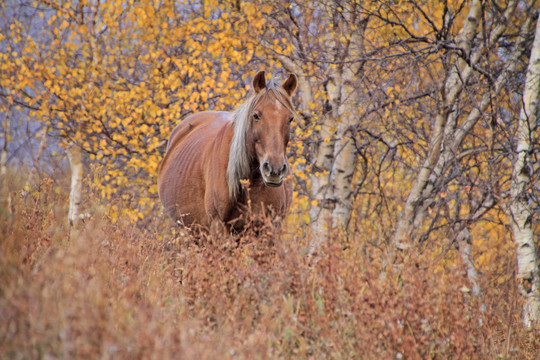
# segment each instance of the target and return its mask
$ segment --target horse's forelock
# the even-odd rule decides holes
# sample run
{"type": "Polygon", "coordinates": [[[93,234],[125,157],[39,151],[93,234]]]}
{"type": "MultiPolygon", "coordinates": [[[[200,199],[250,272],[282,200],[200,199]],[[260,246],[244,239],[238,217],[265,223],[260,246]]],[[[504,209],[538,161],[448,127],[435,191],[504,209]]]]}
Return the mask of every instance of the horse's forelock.
{"type": "Polygon", "coordinates": [[[282,87],[270,82],[266,88],[255,94],[251,92],[246,102],[236,109],[233,113],[233,121],[234,127],[233,138],[231,144],[227,169],[227,177],[229,193],[231,199],[236,200],[241,190],[240,180],[249,178],[251,159],[246,146],[246,138],[251,126],[250,117],[258,103],[265,97],[270,95],[274,97],[283,105],[295,115],[295,112],[290,97],[282,87]]]}

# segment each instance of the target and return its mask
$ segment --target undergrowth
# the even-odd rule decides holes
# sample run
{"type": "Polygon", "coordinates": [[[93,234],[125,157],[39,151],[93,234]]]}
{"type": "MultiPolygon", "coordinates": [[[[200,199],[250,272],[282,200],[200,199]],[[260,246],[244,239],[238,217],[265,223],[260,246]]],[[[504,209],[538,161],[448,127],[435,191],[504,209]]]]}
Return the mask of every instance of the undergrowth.
{"type": "Polygon", "coordinates": [[[458,264],[442,265],[438,251],[427,248],[420,254],[416,252],[393,254],[367,234],[334,235],[316,257],[308,257],[309,239],[292,235],[285,228],[281,234],[274,234],[270,225],[255,234],[248,232],[239,236],[206,237],[202,243],[174,227],[164,215],[158,215],[144,224],[135,224],[123,218],[112,224],[107,215],[106,205],[91,199],[86,207],[92,214],[76,237],[68,239],[66,222],[67,195],[60,190],[67,187],[52,180],[44,180],[24,191],[15,180],[10,188],[11,202],[7,207],[7,193],[2,194],[0,261],[0,358],[15,359],[62,358],[161,359],[266,359],[283,358],[316,359],[534,359],[540,347],[539,337],[521,327],[519,309],[511,274],[483,274],[485,312],[481,312],[479,302],[470,295],[464,269],[458,264]],[[510,280],[501,283],[495,276],[504,276],[510,280]]]}

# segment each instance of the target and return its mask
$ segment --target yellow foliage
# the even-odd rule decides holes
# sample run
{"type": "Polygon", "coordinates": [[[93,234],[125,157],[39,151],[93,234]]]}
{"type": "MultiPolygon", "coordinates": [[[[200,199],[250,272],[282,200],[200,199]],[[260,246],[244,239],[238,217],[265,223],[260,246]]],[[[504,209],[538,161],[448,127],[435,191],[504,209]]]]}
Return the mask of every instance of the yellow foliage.
{"type": "MultiPolygon", "coordinates": [[[[72,142],[90,153],[97,174],[92,181],[92,186],[107,199],[131,191],[139,196],[129,204],[130,217],[135,220],[139,218],[155,204],[156,191],[155,186],[157,169],[169,134],[173,127],[189,113],[211,109],[233,110],[245,94],[245,89],[232,90],[250,69],[246,68],[257,46],[256,38],[266,20],[256,3],[242,2],[242,12],[231,12],[227,5],[216,1],[205,1],[202,14],[183,2],[142,0],[125,4],[112,2],[79,2],[67,1],[53,6],[47,1],[40,2],[39,15],[46,20],[41,33],[29,36],[22,47],[16,49],[8,47],[0,52],[0,72],[9,75],[0,77],[0,86],[16,93],[33,89],[31,99],[25,100],[30,106],[34,106],[29,115],[38,120],[49,123],[50,129],[63,137],[63,147],[72,142]],[[43,43],[41,38],[47,38],[51,40],[43,43]]],[[[17,21],[12,21],[10,37],[11,41],[19,42],[24,29],[17,21]]],[[[117,219],[118,209],[111,207],[112,219],[117,219]]],[[[0,41],[6,38],[1,33],[0,41]]]]}

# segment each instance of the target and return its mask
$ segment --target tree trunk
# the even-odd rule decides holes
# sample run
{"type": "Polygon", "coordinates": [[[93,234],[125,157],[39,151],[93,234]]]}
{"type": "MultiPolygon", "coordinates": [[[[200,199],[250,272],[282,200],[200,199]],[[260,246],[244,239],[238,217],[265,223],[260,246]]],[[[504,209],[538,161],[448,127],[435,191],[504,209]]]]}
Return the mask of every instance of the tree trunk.
{"type": "Polygon", "coordinates": [[[348,103],[343,105],[344,110],[337,128],[337,138],[334,147],[334,153],[335,161],[331,172],[332,176],[331,180],[334,194],[335,204],[332,214],[332,226],[335,228],[347,229],[351,217],[354,192],[352,182],[356,167],[357,159],[356,149],[352,135],[351,130],[356,123],[356,118],[351,105],[347,107],[348,103]]]}
{"type": "Polygon", "coordinates": [[[531,52],[526,78],[522,104],[517,133],[517,146],[515,152],[511,184],[511,194],[510,203],[508,208],[510,224],[517,247],[517,276],[520,295],[524,298],[523,319],[525,326],[529,327],[540,323],[540,280],[534,241],[533,226],[534,221],[529,192],[532,188],[531,177],[535,159],[531,155],[533,151],[533,141],[538,124],[540,108],[539,104],[540,82],[540,17],[536,24],[535,36],[531,52]]]}
{"type": "MultiPolygon", "coordinates": [[[[337,127],[337,137],[334,146],[334,156],[335,160],[332,172],[332,176],[335,204],[332,215],[332,226],[347,231],[351,217],[355,190],[352,183],[356,168],[358,154],[352,129],[358,126],[359,116],[357,108],[358,96],[356,89],[357,79],[364,63],[358,61],[351,64],[344,64],[341,73],[339,120],[337,127]]],[[[344,15],[348,24],[357,24],[355,29],[351,33],[351,39],[345,53],[352,58],[364,53],[364,35],[368,22],[368,17],[361,18],[353,10],[344,15]]]]}
{"type": "Polygon", "coordinates": [[[0,177],[2,184],[1,193],[2,201],[1,206],[3,211],[5,211],[7,216],[10,217],[12,216],[12,199],[7,180],[7,170],[8,150],[8,146],[10,134],[10,124],[11,106],[8,105],[4,121],[4,141],[0,156],[0,177]]]}
{"type": "MultiPolygon", "coordinates": [[[[356,81],[364,63],[360,60],[349,63],[345,62],[336,66],[336,68],[330,67],[327,89],[331,111],[331,117],[327,118],[323,126],[328,130],[331,126],[336,128],[335,133],[321,134],[320,140],[327,143],[323,153],[319,152],[317,156],[319,162],[324,155],[325,162],[320,164],[324,165],[325,172],[322,178],[312,179],[312,185],[316,183],[319,188],[312,187],[312,193],[317,196],[317,206],[312,209],[311,213],[318,212],[323,215],[312,225],[312,233],[324,235],[329,226],[347,231],[352,212],[355,190],[352,183],[356,168],[357,158],[357,150],[355,145],[352,131],[358,124],[358,111],[356,107],[358,96],[356,92],[356,81]],[[324,191],[320,188],[323,185],[324,191]]],[[[354,4],[343,15],[349,31],[350,41],[337,54],[339,59],[358,58],[364,51],[363,41],[369,18],[361,16],[354,4]]],[[[328,9],[328,14],[332,13],[332,9],[328,9]]]]}
{"type": "Polygon", "coordinates": [[[332,185],[330,181],[334,158],[334,154],[335,134],[332,129],[339,115],[340,92],[339,77],[335,72],[330,77],[327,86],[327,90],[329,97],[327,108],[328,113],[317,126],[318,132],[316,143],[312,151],[314,158],[312,163],[313,169],[311,180],[311,192],[312,198],[316,203],[310,208],[311,228],[311,252],[315,251],[326,237],[327,231],[332,226],[332,214],[335,204],[332,185]]]}
{"type": "Polygon", "coordinates": [[[468,280],[471,285],[471,291],[473,296],[479,300],[480,306],[480,310],[485,313],[485,306],[483,303],[483,296],[479,280],[478,272],[474,263],[474,259],[471,246],[472,242],[471,235],[469,229],[466,227],[458,232],[456,239],[458,248],[461,258],[466,270],[468,280]]]}
{"type": "Polygon", "coordinates": [[[68,218],[68,227],[70,235],[77,233],[82,218],[81,210],[82,188],[83,173],[82,150],[78,145],[72,144],[68,150],[68,154],[71,170],[71,181],[68,218]]]}
{"type": "Polygon", "coordinates": [[[356,168],[357,156],[352,131],[358,120],[358,115],[354,108],[355,100],[354,88],[352,84],[354,80],[354,74],[350,69],[346,69],[342,72],[334,71],[331,75],[327,88],[332,109],[321,125],[318,141],[318,146],[314,151],[315,156],[314,169],[312,177],[312,198],[316,200],[317,204],[311,208],[312,232],[311,251],[316,250],[327,235],[329,229],[334,228],[347,229],[351,216],[354,191],[352,181],[356,168]],[[332,131],[334,126],[336,130],[332,131]]]}
{"type": "MultiPolygon", "coordinates": [[[[10,111],[8,110],[5,115],[5,118],[3,126],[4,134],[4,140],[3,145],[1,150],[0,161],[0,172],[1,178],[5,180],[5,176],[7,175],[7,158],[8,152],[7,150],[9,141],[10,117],[10,111]]],[[[7,183],[3,180],[3,184],[7,183]]]]}

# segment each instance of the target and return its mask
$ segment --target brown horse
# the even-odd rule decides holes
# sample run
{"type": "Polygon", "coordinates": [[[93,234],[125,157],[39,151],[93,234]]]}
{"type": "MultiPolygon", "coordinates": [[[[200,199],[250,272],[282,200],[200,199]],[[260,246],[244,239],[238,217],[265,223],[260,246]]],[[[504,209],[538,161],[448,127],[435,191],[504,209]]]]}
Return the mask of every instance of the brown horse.
{"type": "Polygon", "coordinates": [[[254,76],[252,90],[247,101],[233,112],[203,112],[191,115],[181,122],[173,131],[169,139],[165,156],[159,169],[158,182],[159,194],[163,205],[170,217],[181,224],[190,227],[199,227],[218,232],[220,228],[240,230],[245,226],[239,219],[246,209],[249,199],[251,212],[262,214],[272,213],[277,217],[283,218],[290,206],[292,195],[292,183],[288,176],[290,169],[286,154],[290,131],[290,126],[295,114],[291,98],[297,86],[297,77],[292,73],[281,86],[272,83],[266,84],[264,70],[254,76]],[[249,181],[242,184],[241,180],[249,181]]]}

